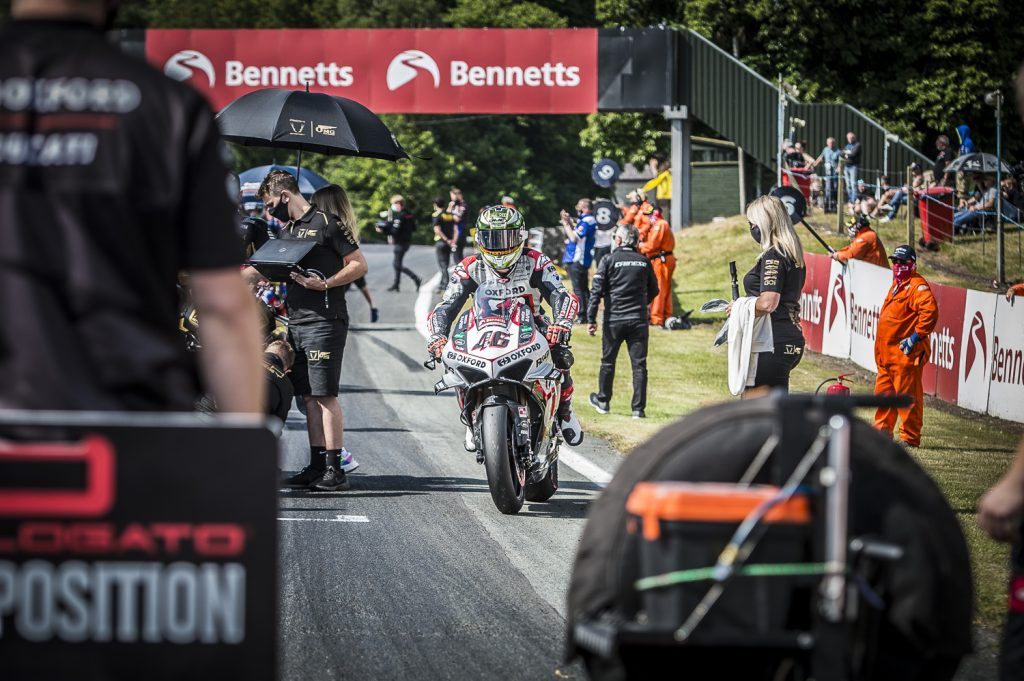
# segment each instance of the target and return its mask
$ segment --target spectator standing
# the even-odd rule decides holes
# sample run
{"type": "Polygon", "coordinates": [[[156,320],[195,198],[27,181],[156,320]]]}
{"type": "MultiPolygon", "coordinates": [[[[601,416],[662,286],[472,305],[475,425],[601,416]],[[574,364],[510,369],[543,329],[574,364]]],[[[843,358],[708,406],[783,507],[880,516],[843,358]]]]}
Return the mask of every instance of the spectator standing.
{"type": "Polygon", "coordinates": [[[456,244],[453,253],[455,262],[459,264],[465,257],[464,253],[469,233],[469,229],[466,224],[466,217],[467,207],[461,189],[453,186],[450,190],[450,199],[446,210],[452,217],[454,223],[456,244]]]}
{"type": "Polygon", "coordinates": [[[842,154],[836,146],[836,141],[834,137],[828,137],[824,147],[818,157],[813,163],[814,166],[823,165],[825,196],[825,210],[831,212],[837,210],[837,206],[838,164],[842,154]]]}
{"type": "Polygon", "coordinates": [[[576,204],[577,218],[574,224],[569,214],[565,210],[561,211],[560,218],[566,237],[563,264],[568,273],[575,293],[579,301],[579,322],[584,323],[588,300],[589,284],[589,270],[593,261],[593,253],[597,229],[597,223],[591,211],[591,201],[587,198],[580,198],[576,204]]]}
{"type": "Polygon", "coordinates": [[[842,152],[842,156],[845,161],[844,172],[844,178],[847,187],[848,201],[851,203],[855,202],[857,182],[861,157],[861,143],[859,142],[855,133],[851,131],[847,133],[847,143],[842,152]]]}
{"type": "Polygon", "coordinates": [[[884,268],[888,266],[885,248],[878,234],[871,228],[869,218],[861,213],[850,216],[847,225],[847,232],[851,239],[851,244],[831,254],[831,258],[839,262],[844,263],[852,259],[860,260],[884,268]]]}
{"type": "Polygon", "coordinates": [[[510,208],[516,208],[515,202],[514,198],[508,195],[502,196],[500,205],[510,208]]]}
{"type": "Polygon", "coordinates": [[[5,51],[0,70],[7,97],[4,133],[8,153],[0,161],[0,288],[8,297],[4,308],[17,322],[0,326],[0,409],[191,411],[200,394],[194,355],[187,353],[177,332],[177,286],[179,272],[188,272],[192,301],[204,328],[198,367],[206,386],[223,411],[257,414],[262,410],[261,340],[256,302],[238,271],[242,259],[235,191],[224,191],[230,173],[222,160],[218,131],[205,100],[192,88],[172,80],[109,43],[105,34],[112,4],[98,0],[47,2],[12,0],[9,20],[0,30],[5,51]],[[22,139],[24,155],[11,152],[22,139]],[[43,153],[27,153],[30,145],[43,153]]]}
{"type": "Polygon", "coordinates": [[[960,141],[960,145],[958,151],[958,156],[975,153],[976,149],[973,141],[970,135],[970,130],[969,126],[965,124],[962,124],[957,127],[957,134],[960,141]]]}
{"type": "Polygon", "coordinates": [[[438,196],[433,200],[432,223],[435,246],[435,254],[440,274],[440,280],[436,292],[443,293],[447,284],[449,267],[455,263],[451,263],[456,247],[455,223],[453,215],[446,210],[446,202],[442,196],[438,196]]]}
{"type": "Polygon", "coordinates": [[[267,174],[258,192],[273,216],[286,223],[280,238],[315,240],[316,244],[304,262],[314,276],[293,273],[286,302],[289,318],[289,340],[296,351],[296,362],[291,375],[295,393],[302,396],[306,407],[310,460],[306,468],[283,481],[287,487],[309,488],[315,491],[335,491],[349,488],[344,468],[353,469],[354,461],[343,445],[343,416],[338,397],[342,362],[349,322],[343,286],[365,275],[368,268],[354,235],[355,216],[347,197],[338,216],[333,216],[311,204],[300,194],[295,177],[281,169],[267,174]]]}
{"type": "Polygon", "coordinates": [[[594,278],[587,311],[588,333],[592,336],[596,334],[598,305],[603,301],[604,307],[602,338],[602,356],[598,381],[598,392],[590,394],[590,403],[600,414],[608,413],[612,394],[616,362],[620,347],[625,342],[632,367],[633,392],[631,405],[633,418],[645,418],[647,379],[647,358],[649,334],[648,319],[648,308],[659,292],[658,283],[649,259],[636,251],[639,235],[633,225],[620,225],[614,230],[613,241],[615,248],[600,264],[594,278]]]}
{"type": "Polygon", "coordinates": [[[744,399],[764,396],[771,388],[781,388],[788,392],[790,372],[800,363],[805,343],[800,322],[800,297],[806,275],[802,245],[792,225],[786,208],[778,198],[771,196],[762,196],[748,204],[746,215],[750,228],[751,237],[759,244],[761,252],[754,267],[744,275],[743,282],[746,295],[758,298],[754,305],[754,317],[770,316],[774,348],[772,352],[759,353],[753,386],[746,388],[743,393],[744,399]]]}
{"type": "Polygon", "coordinates": [[[401,275],[404,274],[412,279],[417,291],[423,281],[410,269],[404,266],[404,258],[411,246],[412,236],[415,230],[416,224],[415,216],[406,208],[404,197],[396,194],[390,200],[388,239],[393,246],[393,258],[394,280],[393,285],[386,290],[390,292],[400,292],[401,275]]]}
{"type": "Polygon", "coordinates": [[[951,161],[951,154],[949,148],[949,137],[943,134],[938,136],[935,141],[936,155],[933,165],[933,180],[937,186],[947,186],[947,181],[945,169],[951,161]]]}
{"type": "Polygon", "coordinates": [[[904,443],[913,447],[920,446],[923,422],[923,372],[930,355],[930,335],[938,320],[938,307],[927,281],[916,272],[916,252],[911,245],[900,245],[888,259],[892,262],[893,282],[883,302],[878,319],[874,353],[878,372],[874,392],[878,394],[898,393],[910,395],[914,400],[909,407],[896,409],[887,407],[877,409],[874,426],[891,437],[899,417],[899,436],[904,443]]]}
{"type": "Polygon", "coordinates": [[[670,225],[656,208],[650,207],[646,215],[648,228],[638,244],[638,250],[650,259],[657,282],[659,291],[657,297],[650,303],[649,316],[650,324],[662,326],[667,318],[673,314],[672,288],[672,279],[676,263],[674,252],[675,240],[670,225]]]}

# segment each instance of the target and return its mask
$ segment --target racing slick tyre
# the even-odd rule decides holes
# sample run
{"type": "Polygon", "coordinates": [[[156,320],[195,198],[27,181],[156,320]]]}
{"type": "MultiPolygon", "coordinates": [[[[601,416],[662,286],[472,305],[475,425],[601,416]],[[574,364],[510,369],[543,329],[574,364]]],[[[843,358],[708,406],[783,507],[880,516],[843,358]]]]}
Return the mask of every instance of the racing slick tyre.
{"type": "Polygon", "coordinates": [[[550,499],[558,489],[558,463],[556,459],[549,468],[544,478],[535,483],[527,484],[525,488],[525,497],[526,501],[535,502],[544,502],[550,499]]]}
{"type": "Polygon", "coordinates": [[[511,440],[512,432],[511,418],[508,409],[504,404],[485,407],[482,412],[481,436],[485,468],[492,499],[497,509],[504,514],[516,514],[523,507],[525,491],[525,473],[516,460],[511,440]]]}

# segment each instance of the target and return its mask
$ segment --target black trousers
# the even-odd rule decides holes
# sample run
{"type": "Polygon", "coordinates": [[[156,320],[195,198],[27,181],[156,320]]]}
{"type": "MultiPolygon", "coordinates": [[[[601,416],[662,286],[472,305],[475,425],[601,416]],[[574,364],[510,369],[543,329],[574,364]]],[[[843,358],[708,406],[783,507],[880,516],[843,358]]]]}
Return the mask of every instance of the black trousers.
{"type": "Polygon", "coordinates": [[[611,400],[617,357],[621,345],[625,342],[631,363],[633,384],[632,411],[646,410],[647,372],[647,359],[649,335],[649,328],[647,319],[639,319],[605,323],[602,332],[602,355],[598,383],[598,399],[606,404],[611,400]]]}
{"type": "Polygon", "coordinates": [[[419,279],[415,273],[408,268],[404,267],[403,263],[405,255],[410,248],[410,244],[395,244],[393,252],[393,266],[395,273],[394,283],[393,286],[397,288],[400,284],[401,274],[403,273],[410,277],[413,281],[418,283],[419,279]]]}
{"type": "Polygon", "coordinates": [[[579,307],[578,318],[582,324],[585,320],[589,297],[589,268],[580,263],[569,263],[565,266],[573,288],[579,302],[579,307]]]}
{"type": "Polygon", "coordinates": [[[611,250],[610,246],[606,247],[594,248],[594,256],[593,265],[595,270],[600,267],[601,262],[603,258],[610,254],[611,250]]]}
{"type": "Polygon", "coordinates": [[[448,270],[453,254],[451,247],[445,241],[437,241],[435,244],[435,254],[441,277],[439,287],[444,288],[447,284],[449,275],[448,270]]]}

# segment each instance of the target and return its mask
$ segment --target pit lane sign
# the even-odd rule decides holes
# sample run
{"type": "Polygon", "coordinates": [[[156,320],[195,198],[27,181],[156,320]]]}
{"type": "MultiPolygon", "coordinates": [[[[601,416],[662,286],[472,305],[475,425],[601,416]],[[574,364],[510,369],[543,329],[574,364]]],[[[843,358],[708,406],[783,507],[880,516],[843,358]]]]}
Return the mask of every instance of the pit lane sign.
{"type": "Polygon", "coordinates": [[[66,678],[187,678],[194,680],[237,678],[268,680],[276,678],[276,442],[265,428],[205,426],[190,416],[133,417],[65,415],[61,418],[0,411],[0,677],[7,679],[66,678]]]}
{"type": "Polygon", "coordinates": [[[301,89],[308,83],[311,90],[352,98],[378,113],[589,113],[597,110],[598,31],[594,29],[464,29],[172,30],[154,29],[146,32],[146,55],[151,64],[173,79],[186,82],[205,94],[215,109],[221,109],[236,98],[254,90],[272,87],[301,89]]]}

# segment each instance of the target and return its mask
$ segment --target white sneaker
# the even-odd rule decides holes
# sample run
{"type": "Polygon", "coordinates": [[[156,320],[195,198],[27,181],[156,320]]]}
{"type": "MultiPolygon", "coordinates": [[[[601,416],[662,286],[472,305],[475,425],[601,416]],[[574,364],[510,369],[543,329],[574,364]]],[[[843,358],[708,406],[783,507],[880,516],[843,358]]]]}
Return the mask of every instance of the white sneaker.
{"type": "Polygon", "coordinates": [[[892,219],[888,216],[885,216],[880,219],[879,218],[879,223],[886,223],[890,221],[892,219]]]}
{"type": "Polygon", "coordinates": [[[581,425],[578,420],[572,408],[570,406],[568,419],[560,420],[560,426],[563,438],[566,443],[571,446],[576,446],[582,443],[584,436],[581,425]]]}
{"type": "Polygon", "coordinates": [[[476,452],[476,445],[475,443],[473,429],[467,426],[466,431],[464,446],[467,451],[472,452],[476,452]]]}
{"type": "Polygon", "coordinates": [[[352,472],[360,466],[359,462],[355,460],[352,454],[343,447],[341,450],[340,463],[342,470],[346,473],[352,472]]]}

